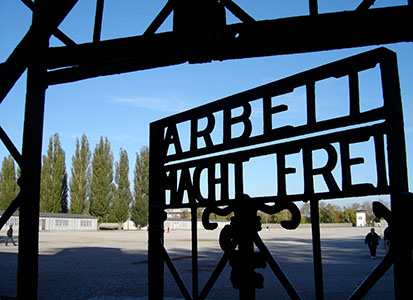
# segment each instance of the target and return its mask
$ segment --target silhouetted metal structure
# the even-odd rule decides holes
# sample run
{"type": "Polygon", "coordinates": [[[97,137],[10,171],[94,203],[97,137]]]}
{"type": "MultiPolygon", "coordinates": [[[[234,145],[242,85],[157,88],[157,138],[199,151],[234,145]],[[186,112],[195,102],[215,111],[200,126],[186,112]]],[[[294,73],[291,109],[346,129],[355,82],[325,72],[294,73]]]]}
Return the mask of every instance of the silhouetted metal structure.
{"type": "MultiPolygon", "coordinates": [[[[20,193],[0,219],[0,228],[16,209],[20,207],[20,217],[17,292],[17,299],[37,299],[38,260],[39,197],[42,139],[45,92],[47,86],[95,77],[186,63],[203,63],[222,60],[307,52],[409,41],[413,40],[413,29],[411,22],[413,15],[413,4],[408,0],[408,5],[375,9],[369,9],[374,1],[365,0],[353,11],[319,14],[316,0],[309,0],[309,15],[264,21],[256,20],[231,0],[169,0],[141,36],[101,41],[100,37],[104,4],[104,0],[97,0],[93,37],[90,43],[78,44],[57,28],[78,1],[74,0],[21,0],[33,13],[32,26],[7,60],[0,65],[0,103],[5,98],[23,72],[27,69],[27,85],[23,142],[21,153],[8,137],[6,132],[0,127],[0,138],[21,168],[20,193]],[[173,12],[173,28],[172,32],[156,33],[160,26],[173,12]],[[241,21],[237,24],[226,25],[225,9],[229,11],[241,21]],[[49,47],[49,38],[53,35],[66,45],[54,48],[49,47]]],[[[394,55],[383,49],[366,57],[377,59],[386,71],[383,80],[387,85],[383,90],[386,103],[385,112],[375,112],[365,118],[383,118],[386,123],[376,126],[380,133],[387,135],[389,159],[389,186],[380,185],[379,192],[390,193],[392,200],[393,256],[387,256],[371,276],[355,293],[354,299],[363,293],[394,259],[395,273],[395,294],[398,299],[411,293],[411,277],[412,271],[411,242],[402,243],[401,230],[408,220],[413,200],[408,192],[402,117],[398,78],[394,55]]],[[[149,253],[149,268],[156,271],[149,273],[149,295],[151,299],[161,299],[163,295],[163,262],[175,271],[162,244],[162,219],[160,213],[164,207],[163,197],[156,188],[159,183],[151,182],[149,253]]],[[[236,242],[240,249],[251,252],[251,242],[255,243],[276,274],[283,277],[256,233],[245,227],[249,234],[249,238],[240,237],[236,242]]],[[[157,159],[157,149],[163,138],[155,123],[151,129],[151,178],[162,170],[164,161],[157,159]]],[[[320,235],[317,229],[313,232],[317,299],[323,299],[321,259],[319,248],[320,235]]],[[[351,122],[354,115],[365,116],[357,111],[357,70],[349,74],[351,110],[350,117],[338,122],[351,122]]],[[[193,234],[194,268],[193,297],[179,284],[186,299],[205,299],[205,289],[198,296],[196,265],[196,230],[193,234]]],[[[321,126],[313,118],[314,89],[310,82],[306,82],[308,104],[308,124],[300,130],[321,126]]],[[[232,226],[225,231],[231,242],[231,232],[239,220],[249,219],[253,223],[254,217],[241,208],[234,207],[235,217],[232,226]]],[[[226,260],[234,259],[234,244],[230,243],[217,267],[222,268],[226,260]]],[[[316,228],[319,196],[305,198],[311,201],[313,224],[316,228]]],[[[250,299],[255,287],[248,286],[242,297],[250,299]]],[[[281,279],[294,299],[295,293],[285,278],[281,279]]],[[[292,202],[287,198],[281,202],[293,211],[292,202]]],[[[194,128],[199,137],[207,139],[207,132],[199,132],[194,128]]],[[[196,147],[189,152],[193,155],[204,151],[196,147]]],[[[245,272],[251,276],[255,272],[248,266],[245,272]]],[[[174,143],[174,132],[169,132],[170,142],[174,143]]],[[[241,200],[249,197],[240,193],[236,195],[241,200]]],[[[357,163],[348,157],[348,165],[357,163]]],[[[271,114],[279,108],[269,107],[271,114]]],[[[324,170],[312,170],[312,175],[324,170]]],[[[229,124],[240,121],[234,118],[229,124]]],[[[327,138],[335,139],[334,134],[327,138]]]]}
{"type": "MultiPolygon", "coordinates": [[[[392,213],[378,202],[373,205],[376,216],[385,218],[390,225],[392,232],[403,231],[410,213],[405,210],[411,198],[407,186],[407,171],[402,112],[396,57],[395,53],[384,48],[374,50],[332,63],[267,84],[152,123],[150,133],[150,155],[155,158],[150,165],[150,249],[149,254],[150,296],[156,299],[162,299],[163,275],[163,261],[167,265],[186,299],[205,299],[209,291],[228,261],[232,267],[231,280],[234,287],[240,290],[240,299],[255,299],[255,288],[263,287],[263,278],[253,269],[265,267],[267,262],[292,299],[301,298],[257,233],[262,227],[256,211],[273,214],[285,209],[290,211],[293,219],[280,223],[286,229],[295,229],[300,225],[301,215],[295,201],[310,201],[311,212],[316,299],[323,299],[322,261],[319,224],[319,200],[387,194],[391,195],[392,213]],[[164,209],[186,207],[191,209],[194,222],[192,229],[193,275],[192,298],[187,290],[163,245],[164,209]],[[217,226],[209,222],[210,213],[225,216],[234,213],[231,223],[220,232],[220,246],[225,253],[202,291],[198,294],[196,219],[198,208],[204,208],[202,220],[205,229],[214,230],[217,226]],[[277,194],[255,197],[244,194],[244,165],[254,157],[273,155],[276,162],[277,194]],[[315,87],[318,82],[332,77],[348,79],[348,99],[342,98],[349,110],[334,118],[319,120],[316,116],[317,97],[315,87]],[[306,91],[306,118],[299,126],[273,124],[273,117],[289,109],[289,103],[278,100],[275,106],[271,100],[300,87],[304,87],[306,91]],[[359,89],[359,73],[377,66],[380,70],[382,91],[384,102],[381,106],[362,111],[359,89]],[[377,183],[354,183],[351,166],[364,163],[364,158],[351,156],[350,145],[359,144],[370,140],[374,143],[375,168],[377,183]],[[302,153],[304,192],[291,194],[287,192],[286,175],[296,173],[295,168],[288,167],[286,156],[302,153]],[[258,126],[264,130],[253,135],[252,102],[262,108],[258,126]],[[320,150],[327,154],[327,160],[322,167],[314,167],[313,153],[320,150]],[[181,140],[183,124],[190,128],[190,144],[186,150],[181,140]],[[314,177],[318,175],[322,176],[329,191],[320,192],[315,188],[314,177]],[[332,172],[338,164],[341,170],[341,188],[332,172]],[[207,186],[202,193],[201,175],[206,176],[207,186]],[[211,137],[219,130],[223,130],[222,140],[211,137]],[[234,196],[230,198],[230,186],[234,186],[234,196]],[[239,125],[242,129],[234,133],[235,125],[239,125]],[[204,124],[200,130],[199,123],[202,119],[204,124]],[[289,141],[270,144],[284,139],[289,141]],[[254,244],[260,251],[255,254],[254,244]],[[339,144],[339,151],[332,145],[339,144]]],[[[392,249],[376,268],[354,292],[350,299],[361,299],[395,261],[395,289],[409,288],[411,277],[404,274],[411,274],[411,246],[403,239],[392,241],[392,249]]]]}

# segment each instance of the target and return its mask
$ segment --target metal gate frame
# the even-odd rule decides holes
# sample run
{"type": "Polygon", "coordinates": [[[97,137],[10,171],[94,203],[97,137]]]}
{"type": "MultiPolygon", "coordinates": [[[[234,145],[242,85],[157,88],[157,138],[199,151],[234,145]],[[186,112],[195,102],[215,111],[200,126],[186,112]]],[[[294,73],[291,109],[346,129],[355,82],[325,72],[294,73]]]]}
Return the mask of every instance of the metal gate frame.
{"type": "MultiPolygon", "coordinates": [[[[0,104],[27,69],[27,86],[22,148],[20,153],[1,126],[0,138],[23,172],[18,181],[20,193],[7,209],[0,219],[0,227],[4,225],[13,213],[20,207],[20,214],[17,295],[18,299],[37,299],[39,202],[42,139],[45,97],[47,86],[102,76],[187,63],[199,63],[284,54],[303,53],[327,50],[413,41],[413,30],[411,24],[413,13],[413,3],[409,0],[407,5],[370,9],[374,1],[361,0],[360,5],[353,11],[318,14],[318,0],[308,0],[309,15],[261,21],[257,21],[241,8],[232,0],[169,0],[141,36],[101,41],[101,31],[103,18],[104,0],[96,0],[93,37],[90,43],[78,44],[57,28],[79,0],[20,0],[33,12],[32,25],[24,37],[5,62],[0,64],[0,104]],[[172,32],[156,33],[166,18],[173,13],[173,28],[172,32]],[[241,23],[226,25],[225,10],[230,11],[241,23]],[[53,35],[63,43],[62,47],[49,48],[49,39],[53,35]]],[[[393,201],[400,190],[407,190],[407,185],[393,192],[392,211],[404,218],[403,209],[412,202],[393,201]]],[[[401,274],[396,283],[396,294],[401,295],[408,292],[406,281],[401,274]]],[[[402,266],[407,249],[402,247],[395,255],[395,266],[402,266]]],[[[149,246],[155,253],[160,249],[153,243],[149,246]]],[[[411,272],[411,263],[403,267],[411,272]]],[[[160,221],[154,227],[161,228],[160,221]]],[[[399,197],[412,198],[403,194],[399,197]]],[[[391,121],[396,125],[400,120],[391,121]]],[[[395,164],[403,164],[396,159],[395,164]]],[[[405,222],[398,219],[394,223],[405,222]]]]}
{"type": "Polygon", "coordinates": [[[258,210],[267,213],[275,213],[287,208],[292,214],[292,220],[281,225],[288,229],[298,228],[300,221],[300,213],[294,201],[310,201],[316,300],[324,298],[318,204],[320,200],[388,194],[391,199],[391,212],[377,201],[373,205],[375,216],[388,220],[392,233],[392,249],[348,299],[361,299],[394,263],[394,277],[396,298],[403,297],[411,287],[410,278],[412,261],[412,241],[406,241],[403,230],[408,226],[413,197],[408,191],[406,157],[402,110],[396,54],[384,47],[335,62],[264,85],[151,123],[150,128],[150,160],[149,253],[149,299],[163,299],[164,262],[170,270],[185,299],[204,300],[226,264],[230,262],[234,273],[245,280],[230,278],[234,286],[240,290],[240,299],[255,299],[254,266],[247,270],[241,268],[235,257],[244,251],[244,260],[258,260],[267,262],[292,299],[301,298],[258,235],[254,219],[258,210]],[[192,296],[188,291],[163,244],[163,223],[166,219],[166,209],[191,208],[192,226],[192,296]],[[217,227],[209,223],[209,216],[212,212],[223,216],[235,212],[231,225],[221,231],[220,244],[224,253],[203,289],[199,292],[198,280],[197,213],[198,208],[204,208],[202,220],[205,229],[213,230],[217,227]],[[243,192],[243,163],[251,158],[277,153],[277,173],[278,195],[263,197],[250,197],[243,192]],[[317,122],[315,83],[331,77],[347,77],[349,85],[349,114],[317,122]],[[305,125],[284,127],[272,129],[271,115],[289,109],[285,103],[272,107],[271,98],[293,91],[297,87],[306,87],[307,121],[305,125]],[[376,161],[377,185],[352,183],[350,166],[362,163],[362,158],[350,158],[349,147],[351,143],[366,141],[374,138],[376,161]],[[383,106],[366,111],[360,111],[359,72],[370,69],[379,64],[382,84],[383,106]],[[285,175],[294,172],[285,166],[285,155],[298,152],[303,150],[304,180],[304,194],[287,195],[285,188],[285,175]],[[251,108],[249,102],[263,100],[264,133],[251,137],[252,125],[249,119],[251,108]],[[215,126],[214,113],[223,111],[223,142],[214,144],[210,136],[215,126]],[[330,173],[337,164],[337,154],[330,144],[340,142],[342,178],[341,190],[330,173]],[[326,165],[315,170],[312,165],[312,150],[323,149],[329,154],[326,165]],[[190,146],[186,150],[181,146],[178,125],[185,122],[190,122],[190,146]],[[322,175],[328,187],[329,192],[318,192],[313,189],[313,175],[322,175]],[[230,164],[234,166],[235,195],[233,199],[228,198],[228,169],[230,164]],[[207,196],[200,194],[200,172],[208,169],[207,196]],[[242,123],[244,129],[239,137],[231,137],[231,125],[242,123]],[[231,117],[231,109],[242,108],[242,113],[235,117],[231,117]],[[221,187],[221,198],[217,199],[214,188],[218,183],[221,187]],[[198,127],[199,119],[206,119],[207,123],[202,131],[198,127]],[[293,137],[297,140],[268,145],[264,143],[281,141],[293,137]],[[260,251],[258,258],[254,258],[254,243],[260,251]],[[217,179],[215,172],[215,165],[220,165],[220,174],[217,179]],[[198,139],[203,139],[205,145],[198,148],[198,139]],[[183,195],[186,191],[189,200],[183,201],[183,195]],[[319,135],[301,138],[306,135],[315,133],[319,135]],[[388,160],[386,165],[385,151],[386,147],[388,160]],[[270,201],[276,205],[267,206],[270,201]],[[237,235],[236,229],[243,233],[237,235]]]}

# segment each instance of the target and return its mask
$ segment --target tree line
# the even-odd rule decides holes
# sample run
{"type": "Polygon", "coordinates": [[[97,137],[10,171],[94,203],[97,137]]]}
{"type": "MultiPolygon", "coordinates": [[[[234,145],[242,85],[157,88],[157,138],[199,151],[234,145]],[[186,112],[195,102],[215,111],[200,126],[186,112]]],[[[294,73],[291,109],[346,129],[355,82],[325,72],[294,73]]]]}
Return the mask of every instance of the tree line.
{"type": "MultiPolygon", "coordinates": [[[[341,206],[321,201],[319,203],[319,219],[320,223],[347,223],[356,224],[356,216],[357,210],[362,209],[366,211],[366,221],[368,225],[372,225],[375,223],[381,221],[373,213],[371,202],[367,201],[363,202],[362,204],[355,202],[348,206],[341,206]]],[[[258,214],[261,218],[261,223],[281,223],[282,220],[291,220],[291,213],[287,210],[283,210],[277,213],[269,215],[259,211],[258,214]]],[[[301,223],[311,223],[310,203],[308,202],[299,207],[301,214],[301,223]]],[[[233,215],[233,213],[226,216],[220,216],[212,213],[209,218],[213,219],[230,220],[233,215]]],[[[183,211],[180,216],[182,219],[187,219],[191,217],[190,211],[183,211]]],[[[199,209],[197,213],[197,218],[202,219],[203,210],[199,209]]],[[[384,202],[379,199],[378,201],[384,202]]]]}
{"type": "MultiPolygon", "coordinates": [[[[366,211],[366,221],[368,225],[372,225],[375,223],[381,221],[373,213],[371,202],[367,201],[363,202],[362,204],[355,202],[348,206],[341,206],[334,204],[323,202],[325,201],[319,201],[319,223],[347,223],[356,224],[356,216],[357,210],[362,209],[366,211]]],[[[291,220],[291,213],[287,210],[283,210],[275,214],[268,215],[259,211],[258,214],[261,218],[261,223],[281,223],[282,220],[291,220]]],[[[308,202],[299,207],[301,214],[301,223],[311,223],[311,218],[310,203],[308,202]]],[[[230,220],[233,214],[222,217],[212,213],[210,219],[217,219],[230,220]]],[[[187,211],[181,214],[181,218],[189,218],[191,213],[187,211]]],[[[198,211],[198,219],[202,218],[202,211],[198,211]]],[[[383,202],[382,200],[378,199],[378,201],[383,202]]]]}
{"type": "MultiPolygon", "coordinates": [[[[320,223],[349,223],[356,224],[356,216],[357,210],[362,209],[366,211],[366,221],[368,225],[372,225],[375,223],[381,221],[374,214],[372,208],[371,202],[367,201],[363,202],[362,204],[355,202],[348,206],[340,206],[320,201],[319,204],[319,217],[320,223]]],[[[302,223],[310,223],[311,221],[310,205],[307,201],[301,208],[302,218],[302,223]]],[[[376,200],[383,202],[382,200],[378,199],[376,200]]]]}
{"type": "MultiPolygon", "coordinates": [[[[69,178],[66,170],[65,153],[61,146],[59,137],[57,133],[50,137],[46,154],[42,158],[40,201],[40,211],[52,213],[66,213],[91,215],[97,217],[99,222],[115,222],[120,225],[130,217],[137,225],[144,226],[148,223],[149,164],[149,149],[144,145],[136,155],[132,190],[129,178],[129,159],[126,150],[120,149],[119,161],[114,162],[113,154],[107,137],[101,137],[92,154],[87,136],[83,134],[81,138],[77,138],[75,152],[72,157],[71,173],[69,178]]],[[[0,172],[0,209],[5,210],[19,193],[19,187],[16,180],[20,175],[20,171],[10,154],[8,157],[4,157],[0,172]]]]}

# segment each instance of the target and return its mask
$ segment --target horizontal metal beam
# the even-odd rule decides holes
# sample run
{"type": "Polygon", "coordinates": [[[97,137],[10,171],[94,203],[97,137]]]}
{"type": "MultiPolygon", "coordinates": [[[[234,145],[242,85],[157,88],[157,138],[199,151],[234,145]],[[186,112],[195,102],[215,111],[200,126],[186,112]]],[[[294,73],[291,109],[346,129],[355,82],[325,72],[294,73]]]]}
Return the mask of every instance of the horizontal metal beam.
{"type": "Polygon", "coordinates": [[[195,38],[182,33],[170,32],[104,41],[97,43],[88,43],[75,46],[51,48],[47,54],[49,74],[49,84],[56,84],[75,81],[98,76],[109,75],[179,64],[187,62],[192,63],[217,61],[246,58],[309,52],[402,42],[413,41],[413,27],[411,23],[413,16],[412,6],[402,6],[372,9],[361,11],[350,11],[279,19],[227,25],[214,32],[214,39],[204,38],[195,38]]]}

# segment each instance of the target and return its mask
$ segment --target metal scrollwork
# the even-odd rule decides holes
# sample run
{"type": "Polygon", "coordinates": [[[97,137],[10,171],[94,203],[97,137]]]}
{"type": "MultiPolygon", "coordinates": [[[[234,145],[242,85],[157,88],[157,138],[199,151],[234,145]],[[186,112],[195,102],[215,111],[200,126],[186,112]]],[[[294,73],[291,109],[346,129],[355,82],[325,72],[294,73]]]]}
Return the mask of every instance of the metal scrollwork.
{"type": "Polygon", "coordinates": [[[381,218],[385,219],[389,226],[390,227],[392,223],[392,214],[390,210],[383,204],[380,202],[376,201],[372,203],[373,214],[374,213],[376,217],[380,219],[381,218]]]}
{"type": "Polygon", "coordinates": [[[281,226],[286,229],[291,230],[298,228],[301,218],[301,214],[299,209],[294,202],[277,202],[276,204],[272,206],[266,204],[262,204],[257,208],[261,211],[267,214],[274,214],[282,211],[283,210],[288,210],[291,214],[291,220],[284,220],[280,222],[281,226]]]}
{"type": "MultiPolygon", "coordinates": [[[[291,214],[291,219],[282,221],[281,226],[286,229],[290,230],[295,229],[299,226],[301,217],[298,207],[292,202],[278,202],[273,205],[269,205],[264,203],[254,203],[248,195],[244,195],[226,207],[209,206],[205,208],[202,217],[202,223],[205,229],[209,230],[213,230],[217,228],[219,224],[210,222],[211,213],[221,216],[226,216],[233,213],[230,224],[224,226],[220,233],[219,240],[219,245],[229,259],[229,263],[232,269],[230,279],[234,288],[239,289],[248,289],[263,288],[264,280],[263,275],[254,271],[258,268],[266,268],[268,258],[263,252],[254,250],[254,244],[257,239],[258,233],[262,228],[261,217],[257,215],[258,211],[268,214],[274,214],[287,209],[291,214]]],[[[263,245],[261,248],[267,249],[263,245]]]]}
{"type": "Polygon", "coordinates": [[[386,249],[390,250],[391,244],[390,240],[391,236],[392,226],[392,212],[383,204],[380,202],[376,201],[372,203],[372,207],[374,215],[379,219],[383,218],[387,222],[388,226],[384,231],[384,241],[388,247],[386,249]]]}
{"type": "Polygon", "coordinates": [[[211,214],[213,213],[220,216],[226,216],[233,212],[234,211],[233,207],[229,206],[225,207],[226,208],[213,207],[209,206],[204,209],[202,216],[202,223],[204,228],[208,230],[214,230],[218,227],[218,223],[210,223],[209,219],[211,214]]]}

